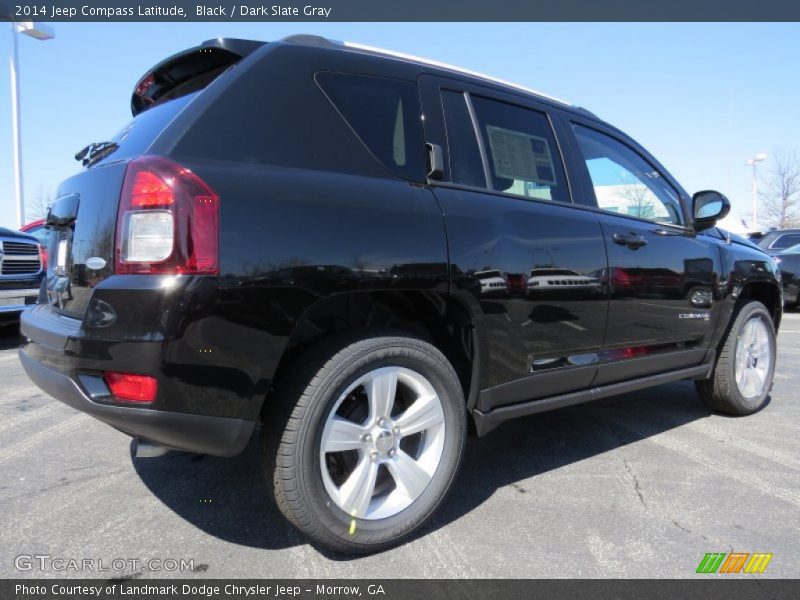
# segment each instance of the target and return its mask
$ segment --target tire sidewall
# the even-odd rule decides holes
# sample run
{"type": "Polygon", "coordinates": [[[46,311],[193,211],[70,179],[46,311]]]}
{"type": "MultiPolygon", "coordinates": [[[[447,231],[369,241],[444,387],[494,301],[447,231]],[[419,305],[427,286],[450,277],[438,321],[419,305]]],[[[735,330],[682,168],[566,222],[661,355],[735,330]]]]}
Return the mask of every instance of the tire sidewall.
{"type": "Polygon", "coordinates": [[[727,372],[723,375],[729,378],[730,384],[730,393],[733,397],[732,399],[745,414],[755,412],[764,406],[770,393],[777,359],[777,346],[774,325],[770,315],[764,306],[759,302],[751,302],[743,307],[737,318],[731,334],[732,354],[733,358],[727,366],[727,372]],[[747,323],[754,318],[759,318],[764,324],[768,332],[771,357],[770,366],[767,375],[767,383],[759,395],[749,398],[742,394],[736,382],[736,367],[739,338],[742,334],[747,323]]]}
{"type": "Polygon", "coordinates": [[[298,432],[297,459],[303,479],[297,491],[306,497],[304,503],[327,530],[343,542],[358,545],[394,541],[414,530],[432,513],[443,499],[453,480],[461,459],[466,427],[464,402],[460,384],[449,362],[432,346],[412,338],[385,337],[365,340],[348,346],[339,353],[344,360],[334,361],[313,391],[313,400],[298,432]],[[417,372],[428,380],[441,399],[445,422],[445,439],[442,457],[431,481],[418,499],[398,514],[382,519],[355,519],[355,531],[351,533],[354,519],[338,507],[328,494],[322,479],[319,448],[325,424],[338,399],[355,380],[371,371],[386,366],[403,367],[417,372]]]}

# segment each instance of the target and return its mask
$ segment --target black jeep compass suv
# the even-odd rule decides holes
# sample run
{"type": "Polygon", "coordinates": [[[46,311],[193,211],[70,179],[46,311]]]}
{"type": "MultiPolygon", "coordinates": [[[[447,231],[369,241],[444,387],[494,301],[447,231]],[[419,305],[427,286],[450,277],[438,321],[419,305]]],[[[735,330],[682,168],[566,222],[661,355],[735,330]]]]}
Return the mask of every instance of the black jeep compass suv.
{"type": "Polygon", "coordinates": [[[135,437],[143,455],[164,448],[225,456],[240,452],[260,423],[266,476],[282,513],[317,544],[345,552],[373,552],[406,538],[436,510],[455,478],[468,430],[480,436],[506,420],[680,379],[695,379],[699,394],[717,410],[748,415],[766,404],[776,360],[776,332],[782,313],[780,276],[772,259],[756,247],[732,240],[713,225],[730,210],[727,198],[713,191],[689,195],[650,154],[627,136],[583,109],[490,77],[391,52],[306,35],[271,43],[219,38],[168,58],[140,79],[132,96],[133,121],[111,140],[89,145],[76,155],[86,168],[62,184],[46,222],[52,232],[43,302],[23,315],[20,360],[37,385],[60,400],[135,437]]]}

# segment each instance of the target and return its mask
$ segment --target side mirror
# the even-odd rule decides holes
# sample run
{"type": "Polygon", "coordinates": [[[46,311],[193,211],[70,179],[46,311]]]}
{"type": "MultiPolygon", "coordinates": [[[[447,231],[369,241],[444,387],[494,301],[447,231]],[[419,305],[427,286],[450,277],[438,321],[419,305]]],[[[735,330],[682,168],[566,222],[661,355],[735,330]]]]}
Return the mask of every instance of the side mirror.
{"type": "Polygon", "coordinates": [[[720,220],[727,216],[731,208],[730,201],[722,194],[715,191],[708,190],[695,193],[692,198],[694,227],[694,231],[702,231],[711,228],[720,220]]]}

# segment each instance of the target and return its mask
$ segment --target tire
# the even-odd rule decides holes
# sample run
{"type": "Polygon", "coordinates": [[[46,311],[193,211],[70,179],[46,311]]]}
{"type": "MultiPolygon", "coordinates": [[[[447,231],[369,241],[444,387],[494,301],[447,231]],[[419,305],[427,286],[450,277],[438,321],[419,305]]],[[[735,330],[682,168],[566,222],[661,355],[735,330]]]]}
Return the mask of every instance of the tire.
{"type": "Polygon", "coordinates": [[[771,316],[763,304],[756,301],[751,301],[741,307],[722,345],[712,376],[708,379],[695,382],[698,393],[711,408],[720,412],[736,415],[749,415],[761,409],[767,402],[772,385],[776,359],[776,335],[771,316]],[[737,381],[737,373],[740,377],[737,381]]]}
{"type": "Polygon", "coordinates": [[[453,367],[440,351],[420,339],[382,333],[340,337],[320,344],[302,356],[278,384],[262,432],[267,481],[279,509],[290,522],[316,545],[338,552],[360,554],[383,550],[406,539],[432,515],[452,485],[463,455],[467,426],[463,391],[453,367]],[[387,411],[387,390],[395,389],[394,408],[387,411]],[[380,425],[377,416],[388,416],[380,425]],[[411,430],[424,426],[418,433],[411,430]]]}

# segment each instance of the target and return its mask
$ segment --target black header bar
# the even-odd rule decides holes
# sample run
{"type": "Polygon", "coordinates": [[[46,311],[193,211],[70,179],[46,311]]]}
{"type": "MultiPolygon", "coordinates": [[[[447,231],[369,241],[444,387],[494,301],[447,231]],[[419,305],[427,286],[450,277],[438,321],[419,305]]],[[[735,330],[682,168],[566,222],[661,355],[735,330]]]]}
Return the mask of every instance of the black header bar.
{"type": "Polygon", "coordinates": [[[528,580],[524,579],[510,580],[318,580],[154,579],[32,579],[0,580],[0,597],[4,600],[155,600],[230,600],[244,598],[251,600],[478,600],[493,598],[508,600],[523,600],[542,599],[553,600],[581,598],[627,600],[676,600],[732,600],[747,599],[794,600],[800,596],[800,580],[781,580],[711,575],[692,580],[528,580]]]}
{"type": "Polygon", "coordinates": [[[0,17],[15,21],[87,22],[139,21],[144,22],[172,21],[179,22],[206,21],[258,22],[281,21],[382,22],[544,22],[567,21],[621,22],[644,21],[656,22],[675,21],[693,22],[800,21],[800,2],[796,0],[631,0],[305,0],[283,0],[276,4],[247,0],[71,0],[43,1],[1,0],[0,17]]]}

